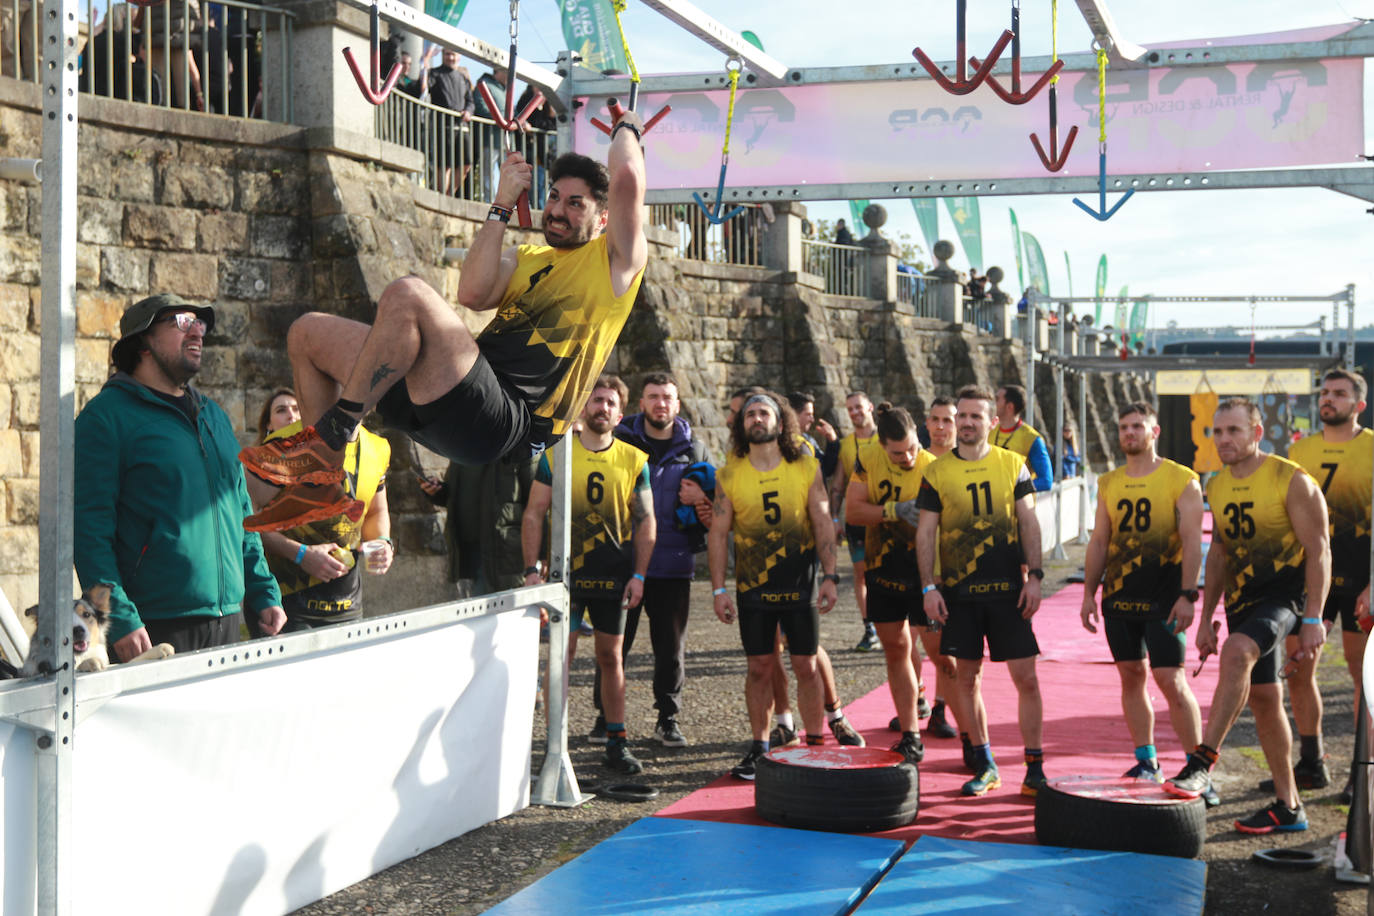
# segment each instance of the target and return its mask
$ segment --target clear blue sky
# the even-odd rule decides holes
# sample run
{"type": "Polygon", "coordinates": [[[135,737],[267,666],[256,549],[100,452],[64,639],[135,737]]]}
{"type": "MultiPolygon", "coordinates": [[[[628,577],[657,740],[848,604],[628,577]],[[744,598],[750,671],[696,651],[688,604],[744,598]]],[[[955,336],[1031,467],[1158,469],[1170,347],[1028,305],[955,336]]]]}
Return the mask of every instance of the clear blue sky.
{"type": "MultiPolygon", "coordinates": [[[[1034,233],[1044,246],[1053,292],[1067,292],[1064,252],[1070,253],[1073,292],[1091,295],[1097,257],[1108,254],[1110,292],[1128,283],[1133,293],[1177,294],[1326,293],[1354,282],[1358,291],[1357,324],[1374,323],[1374,217],[1364,212],[1371,204],[1319,188],[1251,191],[1140,192],[1108,223],[1097,223],[1071,205],[1071,195],[981,198],[984,258],[1016,277],[1007,209],[1015,208],[1021,229],[1034,233]]],[[[754,30],[770,53],[788,66],[830,66],[911,61],[911,49],[919,44],[938,60],[954,57],[954,0],[868,0],[847,6],[808,0],[753,0],[694,0],[697,6],[734,30],[754,30]]],[[[1374,17],[1374,0],[1108,0],[1108,7],[1125,39],[1144,44],[1291,30],[1374,17]]],[[[623,19],[641,73],[717,71],[724,65],[721,54],[633,0],[623,19]]],[[[526,0],[521,5],[521,55],[549,63],[563,46],[558,0],[526,0]]],[[[982,54],[1008,22],[1009,0],[969,0],[969,53],[982,54]]],[[[1159,305],[1150,323],[1161,326],[1172,318],[1184,326],[1249,324],[1250,307],[1219,305],[1202,314],[1196,306],[1159,305]]],[[[472,0],[460,28],[500,46],[507,42],[508,4],[499,0],[472,0]]],[[[1050,0],[1022,0],[1023,51],[1030,56],[1050,51],[1050,0]]],[[[1072,0],[1060,0],[1059,51],[1084,51],[1092,38],[1072,0]]],[[[1329,307],[1259,306],[1259,323],[1304,323],[1329,307]]],[[[887,230],[921,236],[908,202],[882,201],[889,211],[887,230]]],[[[1365,152],[1374,153],[1374,122],[1369,105],[1374,79],[1365,72],[1365,152]]],[[[844,203],[808,203],[812,217],[833,219],[849,215],[844,203]]],[[[946,212],[941,213],[941,236],[958,243],[946,212]]],[[[964,270],[968,262],[960,251],[953,265],[964,270]]]]}

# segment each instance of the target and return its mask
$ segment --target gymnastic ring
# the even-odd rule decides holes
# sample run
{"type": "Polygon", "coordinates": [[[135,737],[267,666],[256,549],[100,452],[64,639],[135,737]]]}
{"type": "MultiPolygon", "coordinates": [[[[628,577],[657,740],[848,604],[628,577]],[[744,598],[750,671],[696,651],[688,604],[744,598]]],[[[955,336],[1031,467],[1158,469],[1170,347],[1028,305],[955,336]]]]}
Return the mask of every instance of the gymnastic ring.
{"type": "Polygon", "coordinates": [[[658,789],[644,784],[632,783],[619,783],[599,786],[596,795],[613,800],[631,802],[642,802],[654,799],[660,794],[658,789]]]}
{"type": "Polygon", "coordinates": [[[1252,859],[1269,867],[1286,870],[1309,870],[1322,864],[1324,860],[1321,855],[1307,850],[1281,847],[1254,851],[1252,859]]]}

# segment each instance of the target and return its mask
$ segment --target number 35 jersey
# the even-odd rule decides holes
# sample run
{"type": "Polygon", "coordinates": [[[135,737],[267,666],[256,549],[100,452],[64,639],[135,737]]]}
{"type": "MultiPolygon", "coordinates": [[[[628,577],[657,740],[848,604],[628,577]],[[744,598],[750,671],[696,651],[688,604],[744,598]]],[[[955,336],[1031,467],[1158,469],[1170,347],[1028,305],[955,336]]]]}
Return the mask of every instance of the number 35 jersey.
{"type": "Polygon", "coordinates": [[[1021,548],[1015,506],[1017,500],[1035,492],[1022,455],[991,445],[986,456],[973,462],[960,458],[957,448],[936,459],[926,469],[917,499],[919,508],[939,513],[938,559],[945,596],[964,601],[1015,600],[1021,590],[1021,548]]]}
{"type": "Polygon", "coordinates": [[[810,603],[816,560],[816,544],[808,508],[809,491],[817,476],[818,460],[805,456],[790,462],[785,460],[768,472],[755,469],[747,457],[726,463],[716,481],[730,501],[733,513],[736,588],[740,607],[778,607],[810,603]]]}
{"type": "Polygon", "coordinates": [[[1286,508],[1286,497],[1294,474],[1306,473],[1294,462],[1269,454],[1256,470],[1243,479],[1234,478],[1229,466],[1224,467],[1208,482],[1207,495],[1213,518],[1213,536],[1224,550],[1227,567],[1225,590],[1227,614],[1233,615],[1260,603],[1299,603],[1304,592],[1304,551],[1293,530],[1286,508]]]}
{"type": "Polygon", "coordinates": [[[1165,619],[1183,588],[1181,576],[1182,544],[1178,529],[1176,507],[1179,497],[1198,474],[1166,458],[1157,469],[1142,477],[1130,477],[1124,465],[1103,475],[1098,480],[1099,495],[1110,517],[1110,532],[1103,581],[1102,611],[1105,616],[1135,619],[1165,619]]]}

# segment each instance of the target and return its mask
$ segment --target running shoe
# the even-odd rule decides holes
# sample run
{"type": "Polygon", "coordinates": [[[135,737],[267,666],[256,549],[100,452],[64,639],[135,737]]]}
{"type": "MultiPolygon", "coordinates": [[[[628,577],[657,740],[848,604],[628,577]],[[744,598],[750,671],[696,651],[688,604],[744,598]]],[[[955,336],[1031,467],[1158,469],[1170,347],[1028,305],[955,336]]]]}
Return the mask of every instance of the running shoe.
{"type": "Polygon", "coordinates": [[[866,747],[866,741],[852,726],[842,714],[829,722],[829,726],[838,743],[843,746],[866,747]]]}
{"type": "Polygon", "coordinates": [[[1205,763],[1194,754],[1189,754],[1184,767],[1178,775],[1162,784],[1165,792],[1180,798],[1191,799],[1200,797],[1211,784],[1210,772],[1205,763]]]}
{"type": "Polygon", "coordinates": [[[683,747],[689,743],[678,726],[674,717],[669,716],[660,719],[655,728],[655,736],[661,745],[671,747],[683,747]]]}
{"type": "Polygon", "coordinates": [[[1034,773],[1028,772],[1024,778],[1020,790],[1020,794],[1025,797],[1034,798],[1038,796],[1038,792],[1047,784],[1047,778],[1041,769],[1034,773]]]}
{"type": "Polygon", "coordinates": [[[862,652],[868,652],[876,650],[881,647],[880,641],[875,629],[871,627],[866,627],[863,637],[855,647],[855,651],[862,652]]]}
{"type": "Polygon", "coordinates": [[[643,765],[630,751],[624,738],[608,742],[602,762],[604,766],[618,773],[629,775],[642,773],[644,769],[643,765]]]}
{"type": "Polygon", "coordinates": [[[927,734],[932,737],[946,739],[958,737],[958,732],[946,719],[946,707],[944,703],[937,701],[933,708],[926,729],[927,734]]]}
{"type": "Polygon", "coordinates": [[[932,709],[927,699],[923,688],[918,697],[917,713],[919,719],[925,719],[930,717],[932,713],[932,709]]]}
{"type": "Polygon", "coordinates": [[[1146,762],[1140,761],[1123,775],[1123,778],[1151,782],[1158,784],[1163,783],[1164,779],[1160,768],[1157,764],[1153,766],[1146,762]]]}
{"type": "Polygon", "coordinates": [[[269,532],[287,529],[344,514],[351,522],[357,523],[363,516],[364,504],[350,496],[338,482],[325,485],[294,484],[285,487],[258,512],[244,519],[243,528],[250,532],[269,532]]]}
{"type": "Polygon", "coordinates": [[[890,720],[888,728],[892,731],[899,732],[902,731],[899,718],[895,716],[890,720]]]}
{"type": "Polygon", "coordinates": [[[1203,791],[1200,796],[1203,800],[1206,807],[1211,808],[1220,806],[1221,800],[1212,783],[1209,777],[1208,785],[1203,791]]]}
{"type": "Polygon", "coordinates": [[[603,715],[597,715],[593,725],[588,735],[588,741],[594,744],[603,745],[607,744],[608,739],[605,719],[603,715]]]}
{"type": "Polygon", "coordinates": [[[903,755],[907,761],[913,764],[918,764],[923,760],[925,751],[921,740],[918,734],[914,732],[904,732],[900,740],[889,749],[903,755]]]}
{"type": "Polygon", "coordinates": [[[732,768],[731,773],[735,778],[751,781],[755,779],[757,762],[767,751],[751,747],[739,764],[732,768]]]}
{"type": "Polygon", "coordinates": [[[797,745],[800,741],[797,730],[778,724],[771,730],[769,738],[770,742],[770,747],[787,747],[797,745]]]}
{"type": "Polygon", "coordinates": [[[330,448],[318,435],[314,427],[310,426],[289,437],[270,440],[258,446],[246,447],[240,451],[239,458],[249,472],[270,483],[281,485],[300,483],[328,484],[343,481],[343,451],[330,448]]]}
{"type": "Polygon", "coordinates": [[[1235,826],[1238,831],[1248,834],[1267,834],[1275,832],[1288,832],[1305,831],[1308,827],[1308,821],[1303,807],[1300,803],[1296,808],[1291,809],[1276,799],[1274,803],[1249,817],[1235,821],[1235,826]]]}
{"type": "Polygon", "coordinates": [[[965,796],[981,796],[1001,786],[1000,774],[995,764],[990,764],[972,779],[962,785],[961,794],[965,796]]]}
{"type": "Polygon", "coordinates": [[[1354,796],[1354,775],[1352,773],[1344,787],[1341,791],[1339,797],[1340,803],[1348,806],[1353,804],[1354,796]]]}
{"type": "MultiPolygon", "coordinates": [[[[1330,772],[1324,759],[1312,761],[1301,757],[1293,767],[1293,774],[1298,789],[1309,790],[1326,788],[1330,783],[1330,772]]],[[[1257,787],[1261,792],[1270,793],[1275,791],[1274,779],[1270,778],[1259,782],[1257,787]]]]}

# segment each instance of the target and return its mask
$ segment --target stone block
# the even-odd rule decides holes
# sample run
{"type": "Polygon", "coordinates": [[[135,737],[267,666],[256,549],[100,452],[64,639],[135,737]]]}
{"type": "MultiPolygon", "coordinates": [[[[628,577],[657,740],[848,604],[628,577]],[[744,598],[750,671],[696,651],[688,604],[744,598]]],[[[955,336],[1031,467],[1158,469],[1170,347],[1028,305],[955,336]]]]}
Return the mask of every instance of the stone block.
{"type": "Polygon", "coordinates": [[[36,368],[32,381],[15,383],[11,386],[13,409],[11,425],[17,427],[37,427],[40,421],[40,388],[37,378],[36,368]]]}
{"type": "Polygon", "coordinates": [[[269,304],[255,303],[250,307],[248,318],[250,339],[267,343],[280,349],[284,349],[290,326],[301,315],[310,310],[308,302],[304,300],[290,302],[269,304]]]}
{"type": "Polygon", "coordinates": [[[76,280],[78,289],[94,289],[99,287],[101,282],[101,250],[99,246],[78,242],[76,254],[76,280]]]}
{"type": "Polygon", "coordinates": [[[242,347],[238,354],[238,383],[247,388],[269,389],[291,384],[292,372],[284,347],[271,348],[259,347],[242,347]]]}
{"type": "Polygon", "coordinates": [[[313,220],[312,250],[316,259],[325,258],[350,257],[356,252],[358,245],[355,229],[359,223],[365,225],[370,237],[371,231],[369,218],[340,214],[334,214],[313,220]]]}
{"type": "Polygon", "coordinates": [[[230,170],[236,168],[239,152],[235,147],[211,145],[210,143],[195,141],[182,141],[177,151],[177,158],[180,163],[201,167],[212,167],[224,172],[228,176],[230,170]]]}
{"type": "Polygon", "coordinates": [[[247,340],[249,329],[249,307],[246,303],[218,301],[214,303],[216,319],[214,328],[206,340],[207,348],[227,347],[232,348],[240,346],[247,340]]]}
{"type": "Polygon", "coordinates": [[[110,165],[110,194],[117,194],[120,199],[127,203],[150,203],[154,201],[156,184],[153,157],[142,150],[133,148],[115,156],[110,165]]]}
{"type": "Polygon", "coordinates": [[[100,273],[102,284],[105,288],[133,294],[146,294],[149,288],[149,254],[141,250],[116,246],[100,247],[100,273]]]}
{"type": "Polygon", "coordinates": [[[7,183],[0,186],[0,226],[8,232],[24,231],[28,223],[28,200],[27,189],[23,186],[16,183],[7,183]]]}
{"type": "Polygon", "coordinates": [[[11,525],[34,525],[38,524],[39,506],[39,481],[35,479],[6,479],[5,485],[7,507],[5,517],[11,525]]]}
{"type": "Polygon", "coordinates": [[[20,431],[15,429],[0,430],[0,479],[25,477],[22,446],[22,437],[20,431]]]}
{"type": "Polygon", "coordinates": [[[244,393],[242,387],[218,388],[209,386],[198,389],[216,402],[227,413],[232,429],[241,434],[246,430],[244,393]]]}
{"type": "Polygon", "coordinates": [[[395,259],[405,264],[414,264],[418,261],[417,254],[412,244],[410,232],[403,226],[395,222],[384,222],[378,226],[374,223],[374,228],[378,230],[378,250],[381,255],[395,259]]]}
{"type": "Polygon", "coordinates": [[[213,386],[224,387],[233,385],[237,380],[237,353],[235,349],[227,347],[207,347],[203,352],[201,368],[196,376],[195,385],[208,387],[213,386]]]}
{"type": "Polygon", "coordinates": [[[76,343],[76,380],[84,382],[100,382],[107,378],[109,373],[111,341],[106,339],[97,339],[77,338],[76,343]]]}
{"type": "Polygon", "coordinates": [[[7,428],[14,425],[13,408],[14,408],[12,388],[7,384],[0,383],[0,428],[7,428]]]}
{"type": "Polygon", "coordinates": [[[76,306],[76,327],[78,335],[94,338],[117,339],[119,335],[119,322],[124,310],[129,303],[127,297],[103,291],[90,290],[78,292],[76,306]]]}
{"type": "Polygon", "coordinates": [[[197,243],[196,216],[192,211],[170,207],[141,204],[131,204],[125,207],[125,241],[137,246],[165,250],[194,250],[197,243]]]}
{"type": "Polygon", "coordinates": [[[14,232],[8,232],[0,236],[0,282],[8,282],[26,285],[38,285],[40,281],[41,251],[39,240],[31,235],[14,232]]]}
{"type": "Polygon", "coordinates": [[[249,219],[245,214],[234,212],[209,212],[201,215],[199,222],[199,250],[208,254],[234,254],[246,252],[249,247],[249,219]]]}
{"type": "Polygon", "coordinates": [[[297,302],[311,300],[313,290],[313,272],[310,264],[297,261],[273,261],[270,270],[270,286],[271,298],[277,302],[297,302]]]}
{"type": "Polygon", "coordinates": [[[225,169],[219,166],[175,161],[163,167],[161,203],[167,206],[201,209],[222,210],[232,207],[234,200],[234,181],[225,169]]]}
{"type": "Polygon", "coordinates": [[[0,332],[28,331],[32,306],[31,287],[19,284],[2,283],[0,287],[0,332]]]}
{"type": "MultiPolygon", "coordinates": [[[[38,568],[38,532],[36,526],[8,526],[0,528],[0,575],[10,576],[36,573],[38,568]]],[[[7,594],[18,612],[32,603],[16,603],[7,590],[7,594]]]]}
{"type": "Polygon", "coordinates": [[[250,233],[250,253],[257,257],[288,259],[298,259],[309,251],[303,220],[294,216],[259,215],[252,218],[250,233]]]}
{"type": "Polygon", "coordinates": [[[24,475],[36,479],[40,478],[42,456],[40,449],[41,433],[37,430],[20,430],[21,453],[24,467],[24,475]]]}
{"type": "Polygon", "coordinates": [[[77,410],[78,414],[85,408],[92,398],[99,394],[103,386],[103,382],[100,384],[77,384],[77,410]]]}
{"type": "Polygon", "coordinates": [[[93,197],[79,197],[77,208],[77,237],[79,241],[99,245],[119,244],[122,239],[123,215],[124,207],[121,202],[93,197]]]}
{"type": "Polygon", "coordinates": [[[150,260],[150,289],[158,291],[172,291],[191,302],[212,301],[219,297],[218,259],[211,254],[169,253],[154,253],[150,260]]]}
{"type": "Polygon", "coordinates": [[[0,334],[0,379],[12,382],[35,380],[39,379],[41,343],[39,335],[30,333],[0,334]]]}
{"type": "Polygon", "coordinates": [[[271,266],[269,261],[243,258],[223,258],[219,265],[219,291],[222,298],[245,300],[259,300],[267,298],[270,292],[270,280],[271,266]]]}
{"type": "Polygon", "coordinates": [[[303,212],[309,201],[306,180],[298,170],[299,162],[288,168],[275,168],[267,172],[251,171],[241,171],[237,178],[240,210],[247,213],[268,214],[290,214],[303,212]]]}

